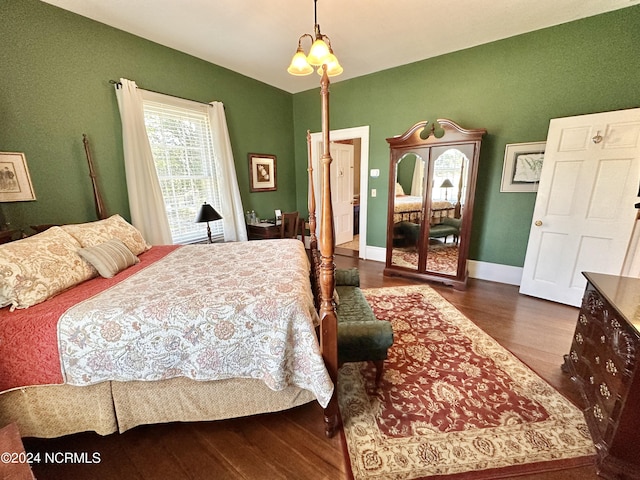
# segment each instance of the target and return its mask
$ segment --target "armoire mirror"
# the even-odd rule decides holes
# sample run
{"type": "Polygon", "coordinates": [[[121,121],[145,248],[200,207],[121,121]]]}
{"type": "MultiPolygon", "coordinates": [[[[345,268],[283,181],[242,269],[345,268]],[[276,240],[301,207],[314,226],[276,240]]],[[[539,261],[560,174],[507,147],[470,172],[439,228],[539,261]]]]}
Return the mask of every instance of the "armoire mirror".
{"type": "Polygon", "coordinates": [[[425,121],[416,124],[403,134],[386,139],[390,146],[390,164],[386,267],[384,275],[400,275],[441,282],[463,289],[467,280],[467,263],[479,153],[482,136],[486,133],[485,129],[466,130],[448,119],[440,119],[432,123],[425,121]]]}

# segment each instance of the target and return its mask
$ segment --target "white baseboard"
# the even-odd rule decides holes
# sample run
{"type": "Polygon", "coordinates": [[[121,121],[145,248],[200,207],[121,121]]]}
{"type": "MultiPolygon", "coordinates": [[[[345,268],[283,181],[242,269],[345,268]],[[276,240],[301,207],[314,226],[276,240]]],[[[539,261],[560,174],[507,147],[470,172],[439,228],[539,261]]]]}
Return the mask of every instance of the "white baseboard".
{"type": "Polygon", "coordinates": [[[469,276],[473,278],[485,280],[514,285],[520,285],[522,276],[523,268],[499,264],[469,260],[468,265],[469,276]]]}
{"type": "Polygon", "coordinates": [[[386,262],[386,248],[371,246],[366,246],[365,256],[360,258],[366,258],[364,259],[382,262],[386,262]]]}
{"type": "MultiPolygon", "coordinates": [[[[514,285],[520,285],[522,276],[522,267],[517,267],[506,265],[470,260],[469,259],[468,264],[469,277],[473,278],[514,285]]],[[[381,247],[367,246],[365,252],[365,259],[375,261],[386,262],[386,249],[381,247]]]]}

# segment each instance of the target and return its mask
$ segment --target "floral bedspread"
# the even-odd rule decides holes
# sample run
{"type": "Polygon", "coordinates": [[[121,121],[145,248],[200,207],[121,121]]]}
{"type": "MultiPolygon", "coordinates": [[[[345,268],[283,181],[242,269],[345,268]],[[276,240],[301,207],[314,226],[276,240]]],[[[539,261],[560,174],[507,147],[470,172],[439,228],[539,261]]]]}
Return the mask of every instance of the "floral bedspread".
{"type": "Polygon", "coordinates": [[[215,380],[235,377],[261,379],[274,391],[293,385],[312,391],[323,408],[329,401],[334,388],[322,359],[315,333],[316,316],[309,281],[309,263],[302,243],[292,239],[249,242],[184,246],[109,289],[70,308],[61,318],[58,325],[59,344],[65,382],[72,385],[86,385],[108,380],[158,380],[181,376],[197,380],[215,380]]]}
{"type": "Polygon", "coordinates": [[[57,328],[59,319],[63,313],[74,305],[100,293],[112,287],[126,278],[137,273],[179,247],[178,245],[153,246],[155,247],[140,255],[140,263],[130,267],[112,278],[97,277],[86,281],[43,302],[27,308],[11,311],[9,307],[0,309],[0,393],[30,386],[63,384],[64,380],[61,368],[57,328]]]}

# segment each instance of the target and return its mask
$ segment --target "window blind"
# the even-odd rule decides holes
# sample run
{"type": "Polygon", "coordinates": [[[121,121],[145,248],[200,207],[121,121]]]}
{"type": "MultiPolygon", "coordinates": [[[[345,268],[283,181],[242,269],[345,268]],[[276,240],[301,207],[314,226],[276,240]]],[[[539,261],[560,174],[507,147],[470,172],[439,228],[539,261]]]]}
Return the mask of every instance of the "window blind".
{"type": "MultiPolygon", "coordinates": [[[[208,116],[206,110],[209,106],[194,104],[194,108],[162,102],[144,100],[144,113],[147,132],[168,216],[173,243],[195,243],[206,239],[206,227],[194,221],[201,205],[205,202],[210,203],[216,210],[220,211],[219,189],[216,172],[216,164],[208,116]]],[[[223,232],[222,221],[210,222],[213,239],[223,240],[223,232]]]]}

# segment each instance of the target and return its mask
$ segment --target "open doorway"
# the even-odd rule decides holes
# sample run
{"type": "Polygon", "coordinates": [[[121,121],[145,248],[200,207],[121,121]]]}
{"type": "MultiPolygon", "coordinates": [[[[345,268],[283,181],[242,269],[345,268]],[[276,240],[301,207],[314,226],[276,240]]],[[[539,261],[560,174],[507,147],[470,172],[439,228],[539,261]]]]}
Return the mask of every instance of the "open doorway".
{"type": "Polygon", "coordinates": [[[331,141],[331,155],[336,168],[332,168],[332,191],[334,195],[334,213],[336,217],[334,223],[336,229],[335,240],[336,244],[335,249],[335,254],[359,257],[359,225],[360,203],[360,178],[361,138],[331,141]]]}
{"type": "MultiPolygon", "coordinates": [[[[350,128],[330,131],[330,138],[332,143],[341,144],[350,144],[354,146],[353,187],[353,219],[351,223],[355,239],[349,242],[352,248],[346,249],[342,246],[336,248],[336,253],[343,253],[359,257],[363,259],[367,259],[366,244],[367,214],[367,204],[368,178],[369,126],[350,128]]],[[[315,172],[320,172],[320,159],[322,152],[322,134],[319,132],[311,134],[313,166],[315,172]]],[[[320,180],[320,175],[314,175],[316,202],[319,205],[320,180]]],[[[334,161],[332,168],[336,165],[334,161]]],[[[321,219],[318,218],[318,225],[321,219]]]]}

